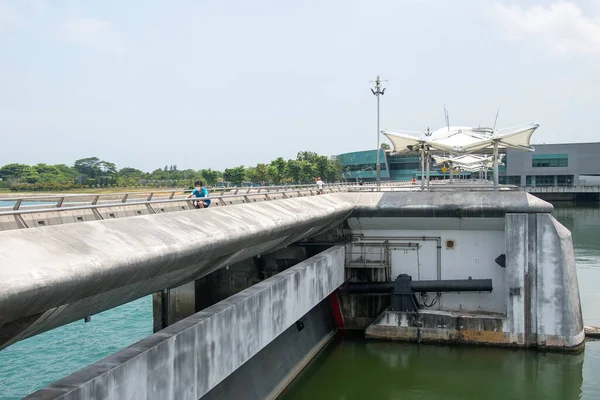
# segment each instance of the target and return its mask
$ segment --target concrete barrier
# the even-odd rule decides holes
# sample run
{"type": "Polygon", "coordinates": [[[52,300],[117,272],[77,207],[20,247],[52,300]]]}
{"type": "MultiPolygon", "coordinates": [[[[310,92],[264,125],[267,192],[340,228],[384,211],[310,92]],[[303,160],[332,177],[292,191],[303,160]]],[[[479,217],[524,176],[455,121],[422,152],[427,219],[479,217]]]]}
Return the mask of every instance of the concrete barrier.
{"type": "Polygon", "coordinates": [[[125,303],[166,288],[175,287],[199,278],[221,267],[283,247],[343,222],[354,208],[354,203],[333,194],[213,208],[90,222],[50,226],[40,229],[23,229],[0,232],[0,348],[30,336],[125,303]]]}
{"type": "Polygon", "coordinates": [[[123,350],[83,369],[27,397],[31,399],[138,399],[174,400],[199,399],[266,347],[341,285],[344,280],[344,246],[336,246],[298,264],[285,271],[185,319],[123,350]]]}

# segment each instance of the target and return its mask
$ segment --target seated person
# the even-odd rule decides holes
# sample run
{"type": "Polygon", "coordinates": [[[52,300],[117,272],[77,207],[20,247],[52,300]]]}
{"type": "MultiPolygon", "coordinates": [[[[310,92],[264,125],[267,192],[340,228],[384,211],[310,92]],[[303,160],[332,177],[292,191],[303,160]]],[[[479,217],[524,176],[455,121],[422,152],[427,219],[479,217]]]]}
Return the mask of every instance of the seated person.
{"type": "MultiPolygon", "coordinates": [[[[185,198],[190,198],[194,196],[197,198],[208,197],[209,193],[207,189],[203,187],[203,181],[196,181],[194,184],[195,188],[190,195],[185,198]]],[[[212,200],[207,199],[202,201],[194,201],[194,206],[197,208],[208,208],[212,200]]]]}

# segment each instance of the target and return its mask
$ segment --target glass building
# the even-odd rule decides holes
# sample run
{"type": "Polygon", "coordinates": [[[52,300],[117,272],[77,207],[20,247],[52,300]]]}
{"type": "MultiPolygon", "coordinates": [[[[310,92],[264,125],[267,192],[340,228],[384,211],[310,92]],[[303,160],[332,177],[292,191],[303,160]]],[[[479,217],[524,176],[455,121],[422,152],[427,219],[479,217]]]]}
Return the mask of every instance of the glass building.
{"type": "MultiPolygon", "coordinates": [[[[600,142],[597,143],[582,143],[548,144],[534,145],[536,152],[525,152],[508,149],[502,165],[499,166],[499,183],[523,186],[555,186],[600,185],[600,142]]],[[[392,154],[388,151],[380,150],[381,168],[381,181],[408,181],[415,177],[419,179],[421,175],[419,153],[392,154]]],[[[343,166],[345,180],[353,182],[361,179],[366,182],[376,180],[376,149],[341,154],[336,156],[343,166]]],[[[449,179],[449,172],[442,172],[442,166],[436,166],[431,161],[430,168],[431,179],[449,179]]],[[[460,172],[460,178],[479,178],[480,173],[460,172]]],[[[493,173],[490,169],[488,173],[488,179],[493,180],[493,173]]]]}

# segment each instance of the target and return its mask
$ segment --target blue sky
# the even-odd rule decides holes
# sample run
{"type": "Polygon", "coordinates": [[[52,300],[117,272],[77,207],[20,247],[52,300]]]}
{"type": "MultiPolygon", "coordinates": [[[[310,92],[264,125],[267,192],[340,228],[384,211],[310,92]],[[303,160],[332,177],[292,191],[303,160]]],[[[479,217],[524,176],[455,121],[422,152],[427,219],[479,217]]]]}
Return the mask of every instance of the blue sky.
{"type": "Polygon", "coordinates": [[[541,125],[533,140],[538,143],[600,140],[594,129],[600,124],[600,0],[564,1],[375,0],[365,1],[344,0],[288,2],[280,1],[152,1],[0,0],[0,165],[12,162],[35,163],[71,163],[77,158],[95,156],[118,164],[147,170],[173,163],[182,168],[218,168],[267,162],[276,157],[294,158],[298,151],[309,150],[328,155],[375,147],[375,98],[368,89],[377,74],[388,80],[382,102],[382,128],[416,130],[441,127],[444,123],[443,106],[448,108],[452,125],[491,125],[500,107],[499,128],[535,122],[541,125]]]}

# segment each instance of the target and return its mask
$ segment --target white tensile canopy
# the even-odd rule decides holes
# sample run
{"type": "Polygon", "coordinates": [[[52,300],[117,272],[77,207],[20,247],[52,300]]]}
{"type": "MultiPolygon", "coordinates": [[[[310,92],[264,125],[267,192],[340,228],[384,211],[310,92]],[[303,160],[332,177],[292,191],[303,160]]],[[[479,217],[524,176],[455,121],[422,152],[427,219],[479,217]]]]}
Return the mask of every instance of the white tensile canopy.
{"type": "MultiPolygon", "coordinates": [[[[441,128],[431,134],[419,133],[417,137],[413,132],[398,132],[387,130],[380,131],[392,142],[394,152],[399,153],[414,151],[421,151],[421,185],[423,189],[424,173],[425,168],[424,163],[426,153],[428,159],[430,152],[437,153],[450,154],[454,157],[479,152],[485,152],[489,149],[493,149],[494,186],[498,187],[498,169],[499,159],[498,155],[499,149],[505,149],[510,148],[525,151],[535,151],[530,142],[532,135],[539,126],[537,123],[524,126],[497,130],[490,128],[478,128],[458,126],[441,128]]],[[[427,162],[427,175],[429,175],[429,162],[427,162]]]]}
{"type": "MultiPolygon", "coordinates": [[[[452,156],[444,156],[434,155],[432,156],[437,166],[438,165],[449,165],[452,171],[456,168],[462,171],[473,172],[484,172],[486,178],[487,180],[487,172],[489,169],[494,167],[493,160],[494,162],[494,157],[490,155],[482,155],[464,154],[466,155],[452,156]]],[[[501,153],[498,157],[498,165],[505,165],[502,161],[505,155],[501,153]]]]}
{"type": "Polygon", "coordinates": [[[495,131],[489,128],[455,127],[441,128],[429,136],[422,133],[418,136],[406,132],[397,132],[389,130],[382,130],[383,134],[392,142],[394,152],[399,153],[416,150],[421,146],[425,146],[431,151],[447,152],[457,154],[472,153],[488,148],[492,148],[496,142],[499,148],[512,148],[525,151],[535,151],[530,143],[531,136],[540,125],[532,124],[523,127],[506,129],[495,131]]]}
{"type": "MultiPolygon", "coordinates": [[[[464,169],[468,169],[467,168],[476,170],[480,168],[491,167],[493,162],[493,156],[486,155],[465,154],[467,155],[451,156],[446,156],[434,155],[432,156],[435,161],[436,165],[449,164],[460,167],[464,169]]],[[[499,164],[503,166],[502,160],[504,156],[502,153],[499,157],[499,164]]]]}

